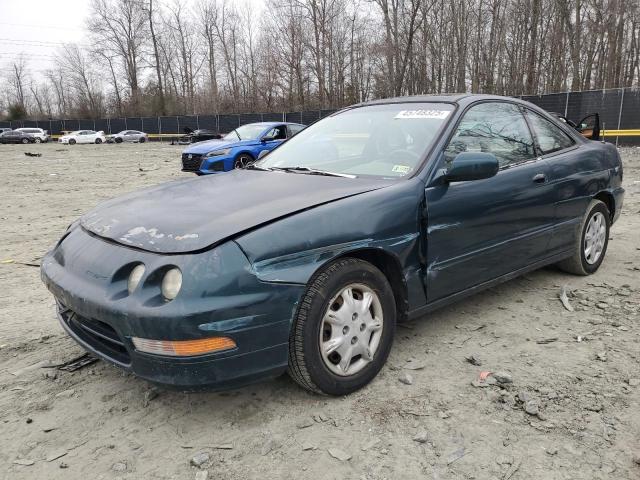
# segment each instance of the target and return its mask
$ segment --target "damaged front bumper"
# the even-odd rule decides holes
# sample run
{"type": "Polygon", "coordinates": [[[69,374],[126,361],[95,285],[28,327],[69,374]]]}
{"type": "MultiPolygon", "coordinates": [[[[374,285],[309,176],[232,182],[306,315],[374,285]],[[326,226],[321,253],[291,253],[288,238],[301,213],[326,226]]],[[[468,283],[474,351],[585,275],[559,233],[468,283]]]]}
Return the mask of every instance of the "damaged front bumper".
{"type": "Polygon", "coordinates": [[[296,305],[304,290],[304,285],[267,283],[257,279],[246,257],[233,241],[210,250],[191,254],[163,255],[126,247],[95,237],[76,225],[43,260],[41,272],[43,281],[56,299],[59,319],[65,331],[85,349],[100,358],[129,371],[151,382],[186,390],[231,388],[281,374],[287,367],[289,329],[296,305]],[[221,336],[233,339],[236,348],[203,355],[178,357],[146,353],[138,350],[133,343],[133,337],[156,340],[194,340],[221,336]],[[183,275],[183,285],[177,297],[169,302],[160,295],[158,273],[170,268],[180,268],[183,275]],[[128,293],[127,280],[131,267],[141,264],[146,268],[138,288],[128,293]]]}

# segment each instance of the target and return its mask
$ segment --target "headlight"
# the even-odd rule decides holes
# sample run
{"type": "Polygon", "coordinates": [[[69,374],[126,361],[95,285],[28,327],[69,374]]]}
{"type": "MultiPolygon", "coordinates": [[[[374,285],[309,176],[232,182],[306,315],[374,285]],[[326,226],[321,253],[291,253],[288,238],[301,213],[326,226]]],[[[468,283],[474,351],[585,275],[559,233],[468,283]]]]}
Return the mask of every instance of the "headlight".
{"type": "Polygon", "coordinates": [[[206,157],[222,156],[227,155],[231,152],[231,148],[227,148],[227,149],[218,150],[207,153],[205,156],[206,157]]]}
{"type": "Polygon", "coordinates": [[[145,268],[143,264],[138,264],[131,272],[129,276],[127,286],[129,294],[132,294],[139,284],[145,271],[145,268]]]}
{"type": "Polygon", "coordinates": [[[178,294],[181,288],[182,284],[182,276],[181,271],[177,268],[172,268],[166,272],[163,278],[161,288],[162,295],[168,300],[173,300],[178,294]]]}

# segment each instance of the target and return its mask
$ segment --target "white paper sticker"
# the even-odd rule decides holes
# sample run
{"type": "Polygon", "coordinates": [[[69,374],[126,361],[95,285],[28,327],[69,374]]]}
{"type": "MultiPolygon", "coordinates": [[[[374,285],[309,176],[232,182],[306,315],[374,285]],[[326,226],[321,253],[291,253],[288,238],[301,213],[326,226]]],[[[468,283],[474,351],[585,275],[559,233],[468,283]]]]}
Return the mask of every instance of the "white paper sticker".
{"type": "Polygon", "coordinates": [[[450,112],[445,110],[431,110],[419,109],[417,110],[407,110],[401,111],[394,117],[397,119],[446,119],[450,112]]]}
{"type": "Polygon", "coordinates": [[[394,173],[398,173],[405,174],[410,172],[411,168],[410,166],[400,165],[394,165],[392,169],[392,170],[394,173]]]}

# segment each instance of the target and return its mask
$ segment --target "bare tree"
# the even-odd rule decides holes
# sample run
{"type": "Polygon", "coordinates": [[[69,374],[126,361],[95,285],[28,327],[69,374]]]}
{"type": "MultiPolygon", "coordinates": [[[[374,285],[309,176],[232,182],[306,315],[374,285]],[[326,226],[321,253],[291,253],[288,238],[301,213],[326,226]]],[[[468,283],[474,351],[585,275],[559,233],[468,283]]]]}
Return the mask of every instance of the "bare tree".
{"type": "Polygon", "coordinates": [[[143,0],[93,0],[91,11],[88,23],[89,30],[96,43],[104,50],[108,50],[119,59],[129,87],[132,106],[132,113],[140,113],[140,70],[146,42],[148,38],[148,17],[145,13],[145,5],[143,0]]]}
{"type": "Polygon", "coordinates": [[[60,64],[39,78],[30,75],[24,59],[2,64],[4,88],[0,88],[4,107],[19,103],[34,117],[49,109],[44,99],[48,98],[53,112],[63,115],[104,111],[116,115],[143,114],[164,115],[336,108],[375,97],[412,94],[472,91],[509,95],[535,94],[558,91],[639,86],[640,69],[640,3],[636,0],[282,0],[264,3],[264,11],[258,15],[255,2],[234,0],[93,0],[88,23],[94,49],[67,48],[59,54],[60,64]],[[107,74],[97,77],[91,70],[98,65],[107,74]]]}

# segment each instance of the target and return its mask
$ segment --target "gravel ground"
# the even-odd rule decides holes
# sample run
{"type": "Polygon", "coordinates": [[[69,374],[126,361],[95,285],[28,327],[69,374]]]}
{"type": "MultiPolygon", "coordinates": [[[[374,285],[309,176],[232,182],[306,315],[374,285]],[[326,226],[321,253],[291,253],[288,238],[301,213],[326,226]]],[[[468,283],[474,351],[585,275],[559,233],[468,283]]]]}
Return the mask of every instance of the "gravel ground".
{"type": "Polygon", "coordinates": [[[155,144],[63,146],[47,145],[0,146],[1,207],[0,260],[0,477],[11,479],[139,479],[206,479],[213,479],[279,478],[568,479],[639,479],[640,473],[640,149],[624,149],[626,198],[621,219],[612,229],[607,257],[598,274],[588,277],[569,276],[551,268],[534,272],[400,327],[388,364],[370,386],[346,398],[325,398],[304,393],[287,376],[232,392],[188,394],[160,390],[101,361],[72,373],[41,367],[79,356],[83,351],[64,334],[55,317],[53,299],[41,282],[36,266],[71,221],[103,199],[185,175],[179,171],[179,147],[155,144]],[[566,311],[558,296],[566,285],[574,312],[566,311]],[[501,372],[481,384],[478,380],[482,371],[501,372]],[[24,155],[25,151],[43,154],[35,159],[24,155]]]}

